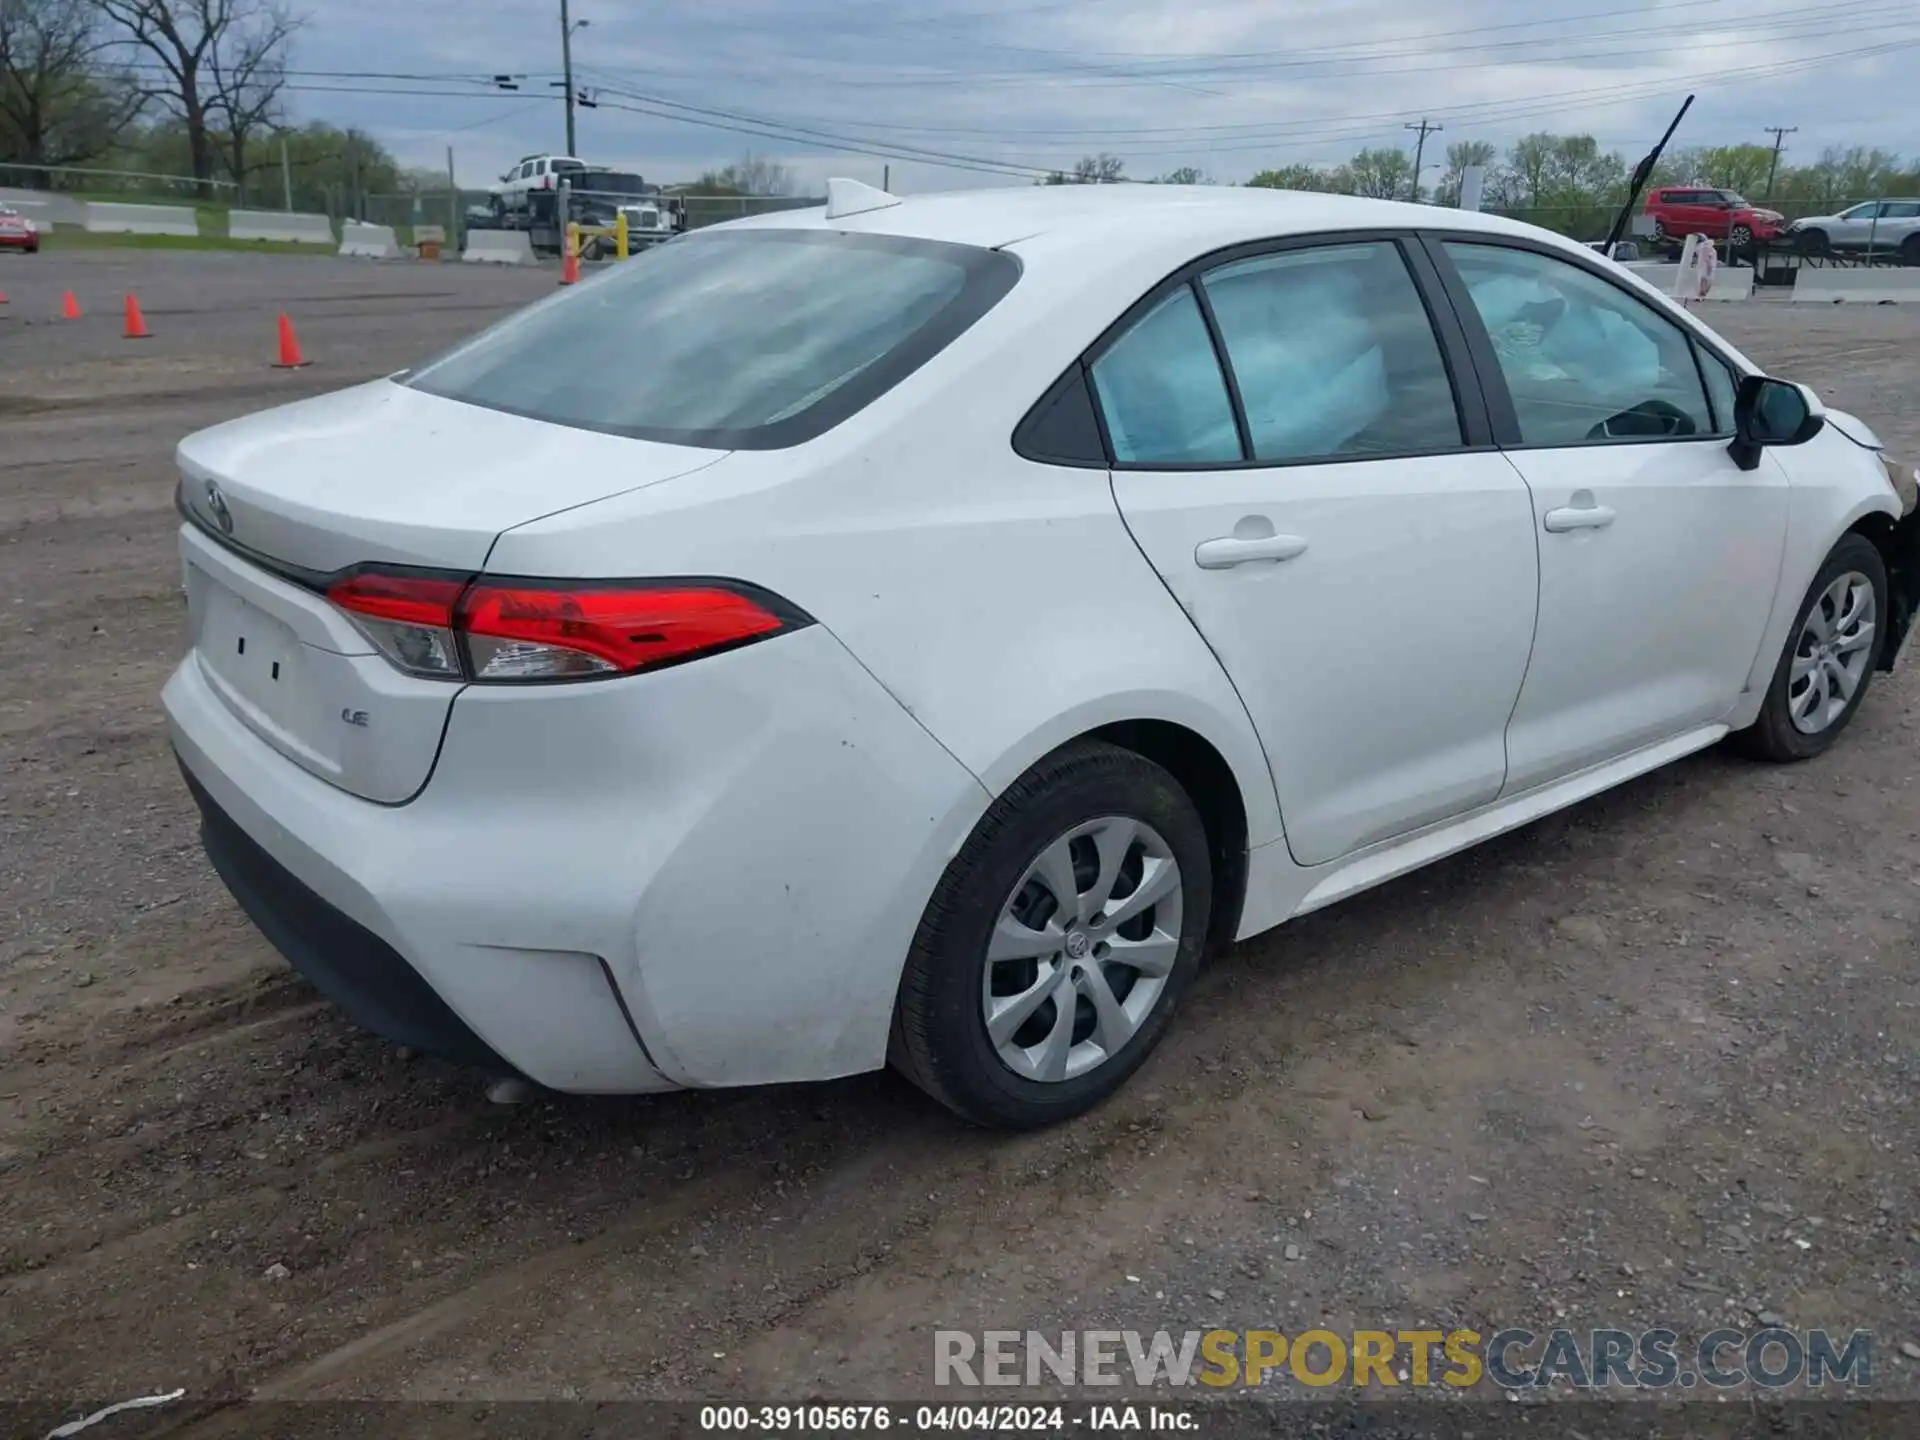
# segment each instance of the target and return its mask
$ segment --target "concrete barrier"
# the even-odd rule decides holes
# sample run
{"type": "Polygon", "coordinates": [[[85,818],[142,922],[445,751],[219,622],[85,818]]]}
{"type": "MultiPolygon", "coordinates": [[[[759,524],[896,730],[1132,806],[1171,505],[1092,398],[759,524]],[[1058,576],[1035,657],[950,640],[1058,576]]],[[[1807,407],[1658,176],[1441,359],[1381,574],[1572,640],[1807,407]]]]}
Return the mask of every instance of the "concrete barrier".
{"type": "Polygon", "coordinates": [[[197,237],[200,233],[196,212],[190,207],[101,202],[87,202],[83,208],[83,226],[89,233],[101,233],[197,237]]]}
{"type": "Polygon", "coordinates": [[[1750,268],[1735,269],[1723,266],[1716,271],[1709,294],[1703,297],[1704,302],[1743,301],[1751,299],[1753,291],[1754,273],[1750,268]]]}
{"type": "Polygon", "coordinates": [[[517,265],[530,265],[536,262],[529,235],[523,231],[476,229],[468,232],[462,259],[469,263],[491,263],[517,265]]]}
{"type": "Polygon", "coordinates": [[[1796,302],[1825,303],[1844,302],[1863,303],[1920,303],[1920,267],[1883,269],[1803,267],[1798,270],[1791,299],[1796,302]]]}
{"type": "Polygon", "coordinates": [[[1674,285],[1678,278],[1680,268],[1677,264],[1654,261],[1623,262],[1625,268],[1662,293],[1671,296],[1674,285]]]}
{"type": "MultiPolygon", "coordinates": [[[[1704,299],[1708,302],[1750,300],[1753,290],[1754,272],[1749,268],[1738,268],[1722,265],[1715,272],[1709,294],[1704,299]]],[[[1670,298],[1680,273],[1679,264],[1651,261],[1624,262],[1626,268],[1670,298]]]]}
{"type": "Polygon", "coordinates": [[[34,220],[43,228],[59,225],[80,225],[84,223],[85,203],[70,196],[50,192],[7,188],[0,188],[0,203],[14,209],[27,218],[34,220]]]}
{"type": "Polygon", "coordinates": [[[343,223],[338,254],[345,257],[384,259],[398,259],[402,254],[393,230],[390,226],[364,224],[348,221],[343,223]]]}
{"type": "Polygon", "coordinates": [[[331,219],[323,214],[277,212],[259,212],[235,210],[229,216],[229,234],[232,239],[243,240],[329,244],[335,243],[331,219]]]}

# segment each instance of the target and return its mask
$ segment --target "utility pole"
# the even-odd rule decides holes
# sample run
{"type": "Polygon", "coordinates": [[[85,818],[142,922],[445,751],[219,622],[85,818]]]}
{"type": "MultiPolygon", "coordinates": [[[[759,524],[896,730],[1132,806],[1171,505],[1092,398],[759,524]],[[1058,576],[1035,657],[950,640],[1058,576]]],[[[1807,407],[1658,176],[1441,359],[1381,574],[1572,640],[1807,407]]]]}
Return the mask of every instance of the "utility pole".
{"type": "Polygon", "coordinates": [[[291,213],[293,208],[290,165],[286,139],[284,133],[280,138],[279,143],[283,180],[283,191],[284,211],[291,213]]]}
{"type": "Polygon", "coordinates": [[[575,115],[575,93],[571,54],[571,36],[573,29],[569,16],[568,0],[560,0],[560,21],[562,34],[566,137],[566,154],[570,157],[576,156],[575,115]]]}
{"type": "Polygon", "coordinates": [[[1420,179],[1423,166],[1424,145],[1429,134],[1441,132],[1445,127],[1437,123],[1431,123],[1423,117],[1418,123],[1409,122],[1403,128],[1418,132],[1412,184],[1412,200],[1417,204],[1420,196],[1420,179]]]}
{"type": "Polygon", "coordinates": [[[1775,137],[1764,199],[1772,199],[1775,178],[1785,136],[1797,132],[1797,127],[1776,127],[1765,127],[1766,131],[1775,137]]]}

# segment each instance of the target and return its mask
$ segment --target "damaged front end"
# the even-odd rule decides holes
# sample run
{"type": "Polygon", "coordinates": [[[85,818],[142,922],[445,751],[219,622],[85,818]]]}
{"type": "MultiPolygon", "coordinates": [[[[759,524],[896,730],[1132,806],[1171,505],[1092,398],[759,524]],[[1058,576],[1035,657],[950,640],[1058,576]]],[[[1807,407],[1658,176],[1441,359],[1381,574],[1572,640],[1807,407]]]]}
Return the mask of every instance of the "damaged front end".
{"type": "Polygon", "coordinates": [[[1920,469],[1907,468],[1882,452],[1881,456],[1891,484],[1902,505],[1902,516],[1897,520],[1886,519],[1870,533],[1886,563],[1890,595],[1890,614],[1886,634],[1877,662],[1877,669],[1890,672],[1898,661],[1920,605],[1920,469]]]}

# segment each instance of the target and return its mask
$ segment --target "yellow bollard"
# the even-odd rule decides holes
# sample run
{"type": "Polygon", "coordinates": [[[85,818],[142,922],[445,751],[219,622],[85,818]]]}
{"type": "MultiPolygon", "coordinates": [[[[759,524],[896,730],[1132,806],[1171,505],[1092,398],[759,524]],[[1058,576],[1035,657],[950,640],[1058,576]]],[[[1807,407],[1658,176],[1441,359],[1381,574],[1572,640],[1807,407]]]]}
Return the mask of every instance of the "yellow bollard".
{"type": "Polygon", "coordinates": [[[629,224],[627,215],[624,209],[617,212],[616,223],[616,258],[623,261],[629,258],[629,224]]]}

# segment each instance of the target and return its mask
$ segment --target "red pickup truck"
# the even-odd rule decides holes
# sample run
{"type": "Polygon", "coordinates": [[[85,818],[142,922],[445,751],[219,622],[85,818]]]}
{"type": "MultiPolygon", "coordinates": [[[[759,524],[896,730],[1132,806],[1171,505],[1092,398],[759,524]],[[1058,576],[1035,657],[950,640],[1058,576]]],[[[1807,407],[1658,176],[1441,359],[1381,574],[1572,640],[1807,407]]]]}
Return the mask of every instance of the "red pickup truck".
{"type": "Polygon", "coordinates": [[[1774,240],[1784,229],[1784,216],[1775,211],[1755,207],[1737,193],[1726,189],[1691,186],[1665,186],[1649,192],[1644,211],[1653,221],[1657,239],[1678,243],[1695,232],[1728,244],[1736,253],[1754,243],[1774,240]]]}

